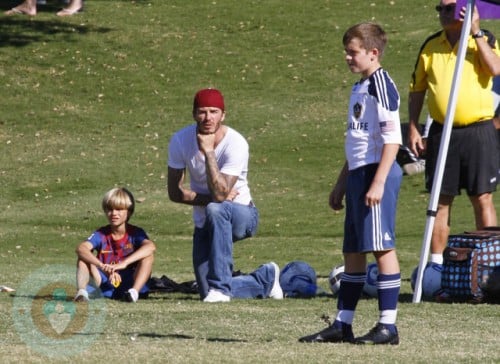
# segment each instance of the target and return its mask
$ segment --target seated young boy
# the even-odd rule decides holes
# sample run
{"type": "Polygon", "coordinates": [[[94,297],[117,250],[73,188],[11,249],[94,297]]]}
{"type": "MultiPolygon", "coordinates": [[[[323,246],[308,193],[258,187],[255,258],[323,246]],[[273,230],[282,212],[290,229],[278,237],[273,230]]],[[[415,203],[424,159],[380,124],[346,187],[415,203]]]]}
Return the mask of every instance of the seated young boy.
{"type": "Polygon", "coordinates": [[[85,241],[81,242],[76,249],[77,259],[77,287],[78,291],[75,297],[75,301],[89,301],[89,293],[96,289],[88,284],[91,276],[104,297],[125,300],[129,302],[136,302],[140,296],[145,296],[148,292],[147,282],[151,275],[154,257],[155,245],[148,237],[145,231],[141,228],[128,223],[134,211],[135,203],[133,195],[126,188],[114,188],[106,193],[102,201],[102,207],[108,220],[109,224],[98,229],[85,241]]]}

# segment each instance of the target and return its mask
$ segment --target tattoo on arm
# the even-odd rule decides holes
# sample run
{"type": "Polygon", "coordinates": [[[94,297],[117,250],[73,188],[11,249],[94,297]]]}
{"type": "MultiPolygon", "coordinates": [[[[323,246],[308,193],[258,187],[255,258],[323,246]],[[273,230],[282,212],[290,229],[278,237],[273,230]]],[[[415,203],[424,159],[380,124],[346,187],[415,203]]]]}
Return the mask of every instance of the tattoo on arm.
{"type": "Polygon", "coordinates": [[[206,165],[207,181],[210,192],[211,191],[213,199],[219,202],[224,201],[233,187],[237,180],[237,176],[229,176],[222,173],[220,171],[216,161],[215,152],[209,152],[205,154],[206,165]]]}

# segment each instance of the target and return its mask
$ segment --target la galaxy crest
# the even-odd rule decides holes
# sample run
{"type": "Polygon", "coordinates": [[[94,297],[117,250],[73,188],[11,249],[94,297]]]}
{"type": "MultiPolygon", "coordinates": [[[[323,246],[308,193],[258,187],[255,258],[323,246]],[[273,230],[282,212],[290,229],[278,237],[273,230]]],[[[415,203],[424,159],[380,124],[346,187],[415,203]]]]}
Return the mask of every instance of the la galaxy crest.
{"type": "Polygon", "coordinates": [[[356,119],[359,119],[360,116],[362,111],[362,107],[360,103],[356,102],[356,103],[353,107],[353,114],[356,119]]]}

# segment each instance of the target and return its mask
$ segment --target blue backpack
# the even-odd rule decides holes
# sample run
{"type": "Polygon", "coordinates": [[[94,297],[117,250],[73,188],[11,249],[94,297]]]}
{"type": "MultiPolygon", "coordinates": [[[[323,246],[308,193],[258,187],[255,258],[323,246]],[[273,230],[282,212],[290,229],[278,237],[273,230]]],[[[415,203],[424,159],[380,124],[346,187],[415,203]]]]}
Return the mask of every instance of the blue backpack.
{"type": "Polygon", "coordinates": [[[307,263],[303,261],[291,261],[280,271],[280,285],[286,297],[299,298],[307,298],[314,297],[318,289],[316,282],[317,279],[315,270],[307,263]]]}

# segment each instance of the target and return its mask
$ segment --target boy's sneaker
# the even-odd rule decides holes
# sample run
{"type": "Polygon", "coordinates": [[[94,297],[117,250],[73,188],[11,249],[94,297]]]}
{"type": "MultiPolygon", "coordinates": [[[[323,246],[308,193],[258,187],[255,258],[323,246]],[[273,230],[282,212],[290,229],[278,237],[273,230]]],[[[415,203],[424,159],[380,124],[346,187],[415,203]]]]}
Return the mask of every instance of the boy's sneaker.
{"type": "Polygon", "coordinates": [[[377,323],[377,325],[369,331],[366,335],[356,338],[355,341],[356,344],[366,344],[371,345],[384,344],[399,345],[399,337],[396,326],[395,328],[395,332],[391,332],[384,324],[377,323]]]}
{"type": "Polygon", "coordinates": [[[228,302],[230,301],[231,297],[219,291],[210,289],[207,295],[203,300],[203,302],[209,303],[228,302]]]}
{"type": "Polygon", "coordinates": [[[130,288],[124,295],[125,301],[129,302],[134,303],[138,301],[139,295],[137,291],[133,288],[130,288]]]}
{"type": "Polygon", "coordinates": [[[274,270],[274,280],[272,288],[269,294],[269,297],[273,299],[277,299],[279,300],[283,299],[283,291],[280,285],[279,278],[280,280],[280,270],[279,266],[275,263],[270,261],[269,265],[273,266],[274,270]]]}
{"type": "Polygon", "coordinates": [[[74,299],[75,302],[87,302],[89,301],[89,297],[88,292],[84,289],[79,289],[74,299]]]}
{"type": "Polygon", "coordinates": [[[332,325],[317,333],[300,338],[298,342],[315,343],[322,343],[326,342],[337,343],[345,342],[354,343],[354,337],[351,325],[345,325],[344,328],[332,325]]]}

